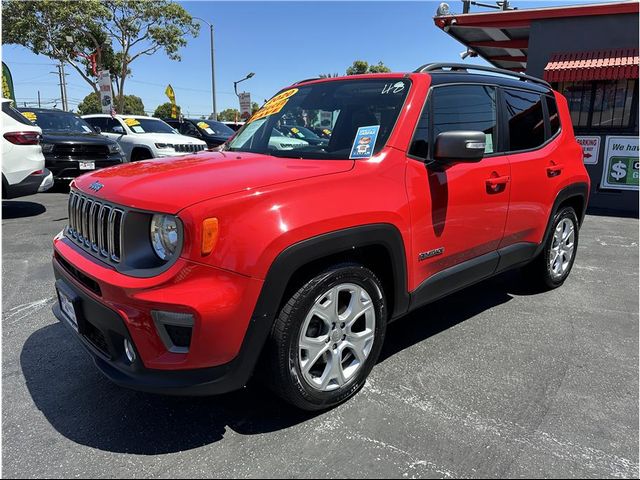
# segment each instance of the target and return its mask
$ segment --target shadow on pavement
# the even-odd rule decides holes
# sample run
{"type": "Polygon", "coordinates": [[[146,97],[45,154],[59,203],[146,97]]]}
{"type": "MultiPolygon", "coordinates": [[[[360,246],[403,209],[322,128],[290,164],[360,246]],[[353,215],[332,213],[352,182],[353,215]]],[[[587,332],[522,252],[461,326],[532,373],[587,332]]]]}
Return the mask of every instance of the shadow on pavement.
{"type": "MultiPolygon", "coordinates": [[[[58,323],[37,331],[28,338],[21,353],[21,365],[28,389],[37,407],[57,431],[76,443],[111,452],[151,455],[189,450],[222,440],[227,428],[244,435],[252,435],[280,430],[310,420],[315,415],[302,412],[282,402],[267,390],[253,382],[243,390],[222,396],[203,398],[158,396],[121,389],[101,376],[78,341],[72,337],[64,326],[58,323]]],[[[485,310],[509,301],[508,285],[513,284],[513,279],[500,276],[429,305],[394,323],[389,328],[380,362],[401,351],[472,317],[485,310]]]]}
{"type": "Polygon", "coordinates": [[[8,201],[2,200],[2,219],[13,219],[31,217],[39,215],[46,212],[46,207],[38,203],[25,201],[8,201]]]}

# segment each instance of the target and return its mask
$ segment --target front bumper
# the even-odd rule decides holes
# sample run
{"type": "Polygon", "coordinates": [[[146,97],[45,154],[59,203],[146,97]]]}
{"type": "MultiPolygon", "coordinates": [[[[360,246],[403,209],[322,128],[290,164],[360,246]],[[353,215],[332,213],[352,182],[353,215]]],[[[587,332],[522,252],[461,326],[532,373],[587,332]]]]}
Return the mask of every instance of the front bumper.
{"type": "Polygon", "coordinates": [[[87,158],[62,159],[49,156],[45,156],[45,165],[53,174],[55,181],[71,180],[83,174],[92,172],[99,169],[119,165],[125,162],[125,155],[113,155],[106,158],[97,159],[87,158]],[[79,161],[91,162],[95,162],[95,170],[80,170],[79,165],[79,161]]]}
{"type": "Polygon", "coordinates": [[[259,350],[244,347],[250,335],[250,319],[262,282],[181,259],[168,271],[152,279],[126,277],[84,253],[76,250],[64,237],[56,237],[53,264],[57,288],[73,299],[78,320],[77,333],[58,305],[53,307],[54,315],[72,330],[93,358],[96,365],[105,376],[120,386],[153,393],[184,395],[211,395],[235,390],[245,385],[251,375],[259,350]],[[189,353],[170,353],[159,336],[150,314],[151,310],[190,312],[196,318],[189,353]],[[124,339],[131,341],[135,347],[136,358],[132,364],[127,360],[124,350],[124,339]]]}

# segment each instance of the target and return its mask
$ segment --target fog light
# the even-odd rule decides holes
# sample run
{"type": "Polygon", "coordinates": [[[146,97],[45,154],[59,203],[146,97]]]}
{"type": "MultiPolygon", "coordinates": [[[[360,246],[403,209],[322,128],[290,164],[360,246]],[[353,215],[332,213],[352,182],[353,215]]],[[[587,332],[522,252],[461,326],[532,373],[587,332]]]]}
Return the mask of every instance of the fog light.
{"type": "Polygon", "coordinates": [[[130,363],[132,363],[136,360],[136,356],[135,351],[132,344],[129,340],[125,338],[124,341],[124,348],[126,356],[130,363]]]}

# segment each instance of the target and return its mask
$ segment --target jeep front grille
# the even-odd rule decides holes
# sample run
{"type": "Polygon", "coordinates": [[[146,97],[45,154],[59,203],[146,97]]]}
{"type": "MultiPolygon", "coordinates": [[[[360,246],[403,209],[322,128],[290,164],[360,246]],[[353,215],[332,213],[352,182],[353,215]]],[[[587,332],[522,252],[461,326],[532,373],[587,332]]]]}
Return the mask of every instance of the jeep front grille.
{"type": "Polygon", "coordinates": [[[65,233],[66,237],[96,257],[116,264],[120,262],[122,251],[122,230],[125,214],[124,210],[76,192],[70,191],[68,209],[69,223],[65,233]]]}
{"type": "Polygon", "coordinates": [[[205,149],[205,145],[187,144],[176,144],[175,143],[174,148],[176,152],[197,152],[201,151],[205,149]]]}

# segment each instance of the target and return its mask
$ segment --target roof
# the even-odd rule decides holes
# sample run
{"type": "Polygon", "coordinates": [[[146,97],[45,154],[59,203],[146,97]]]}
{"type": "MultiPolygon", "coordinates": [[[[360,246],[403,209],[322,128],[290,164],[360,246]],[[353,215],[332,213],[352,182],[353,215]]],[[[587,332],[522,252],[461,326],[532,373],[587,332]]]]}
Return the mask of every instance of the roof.
{"type": "Polygon", "coordinates": [[[546,19],[602,15],[629,14],[637,14],[640,10],[638,2],[634,1],[596,4],[528,9],[460,14],[452,14],[434,17],[435,25],[463,44],[472,49],[494,66],[518,72],[526,71],[530,29],[533,21],[546,19]]]}
{"type": "Polygon", "coordinates": [[[587,52],[559,53],[553,54],[545,69],[544,79],[551,82],[574,81],[609,80],[638,78],[639,51],[636,47],[626,49],[615,49],[587,52]]]}

